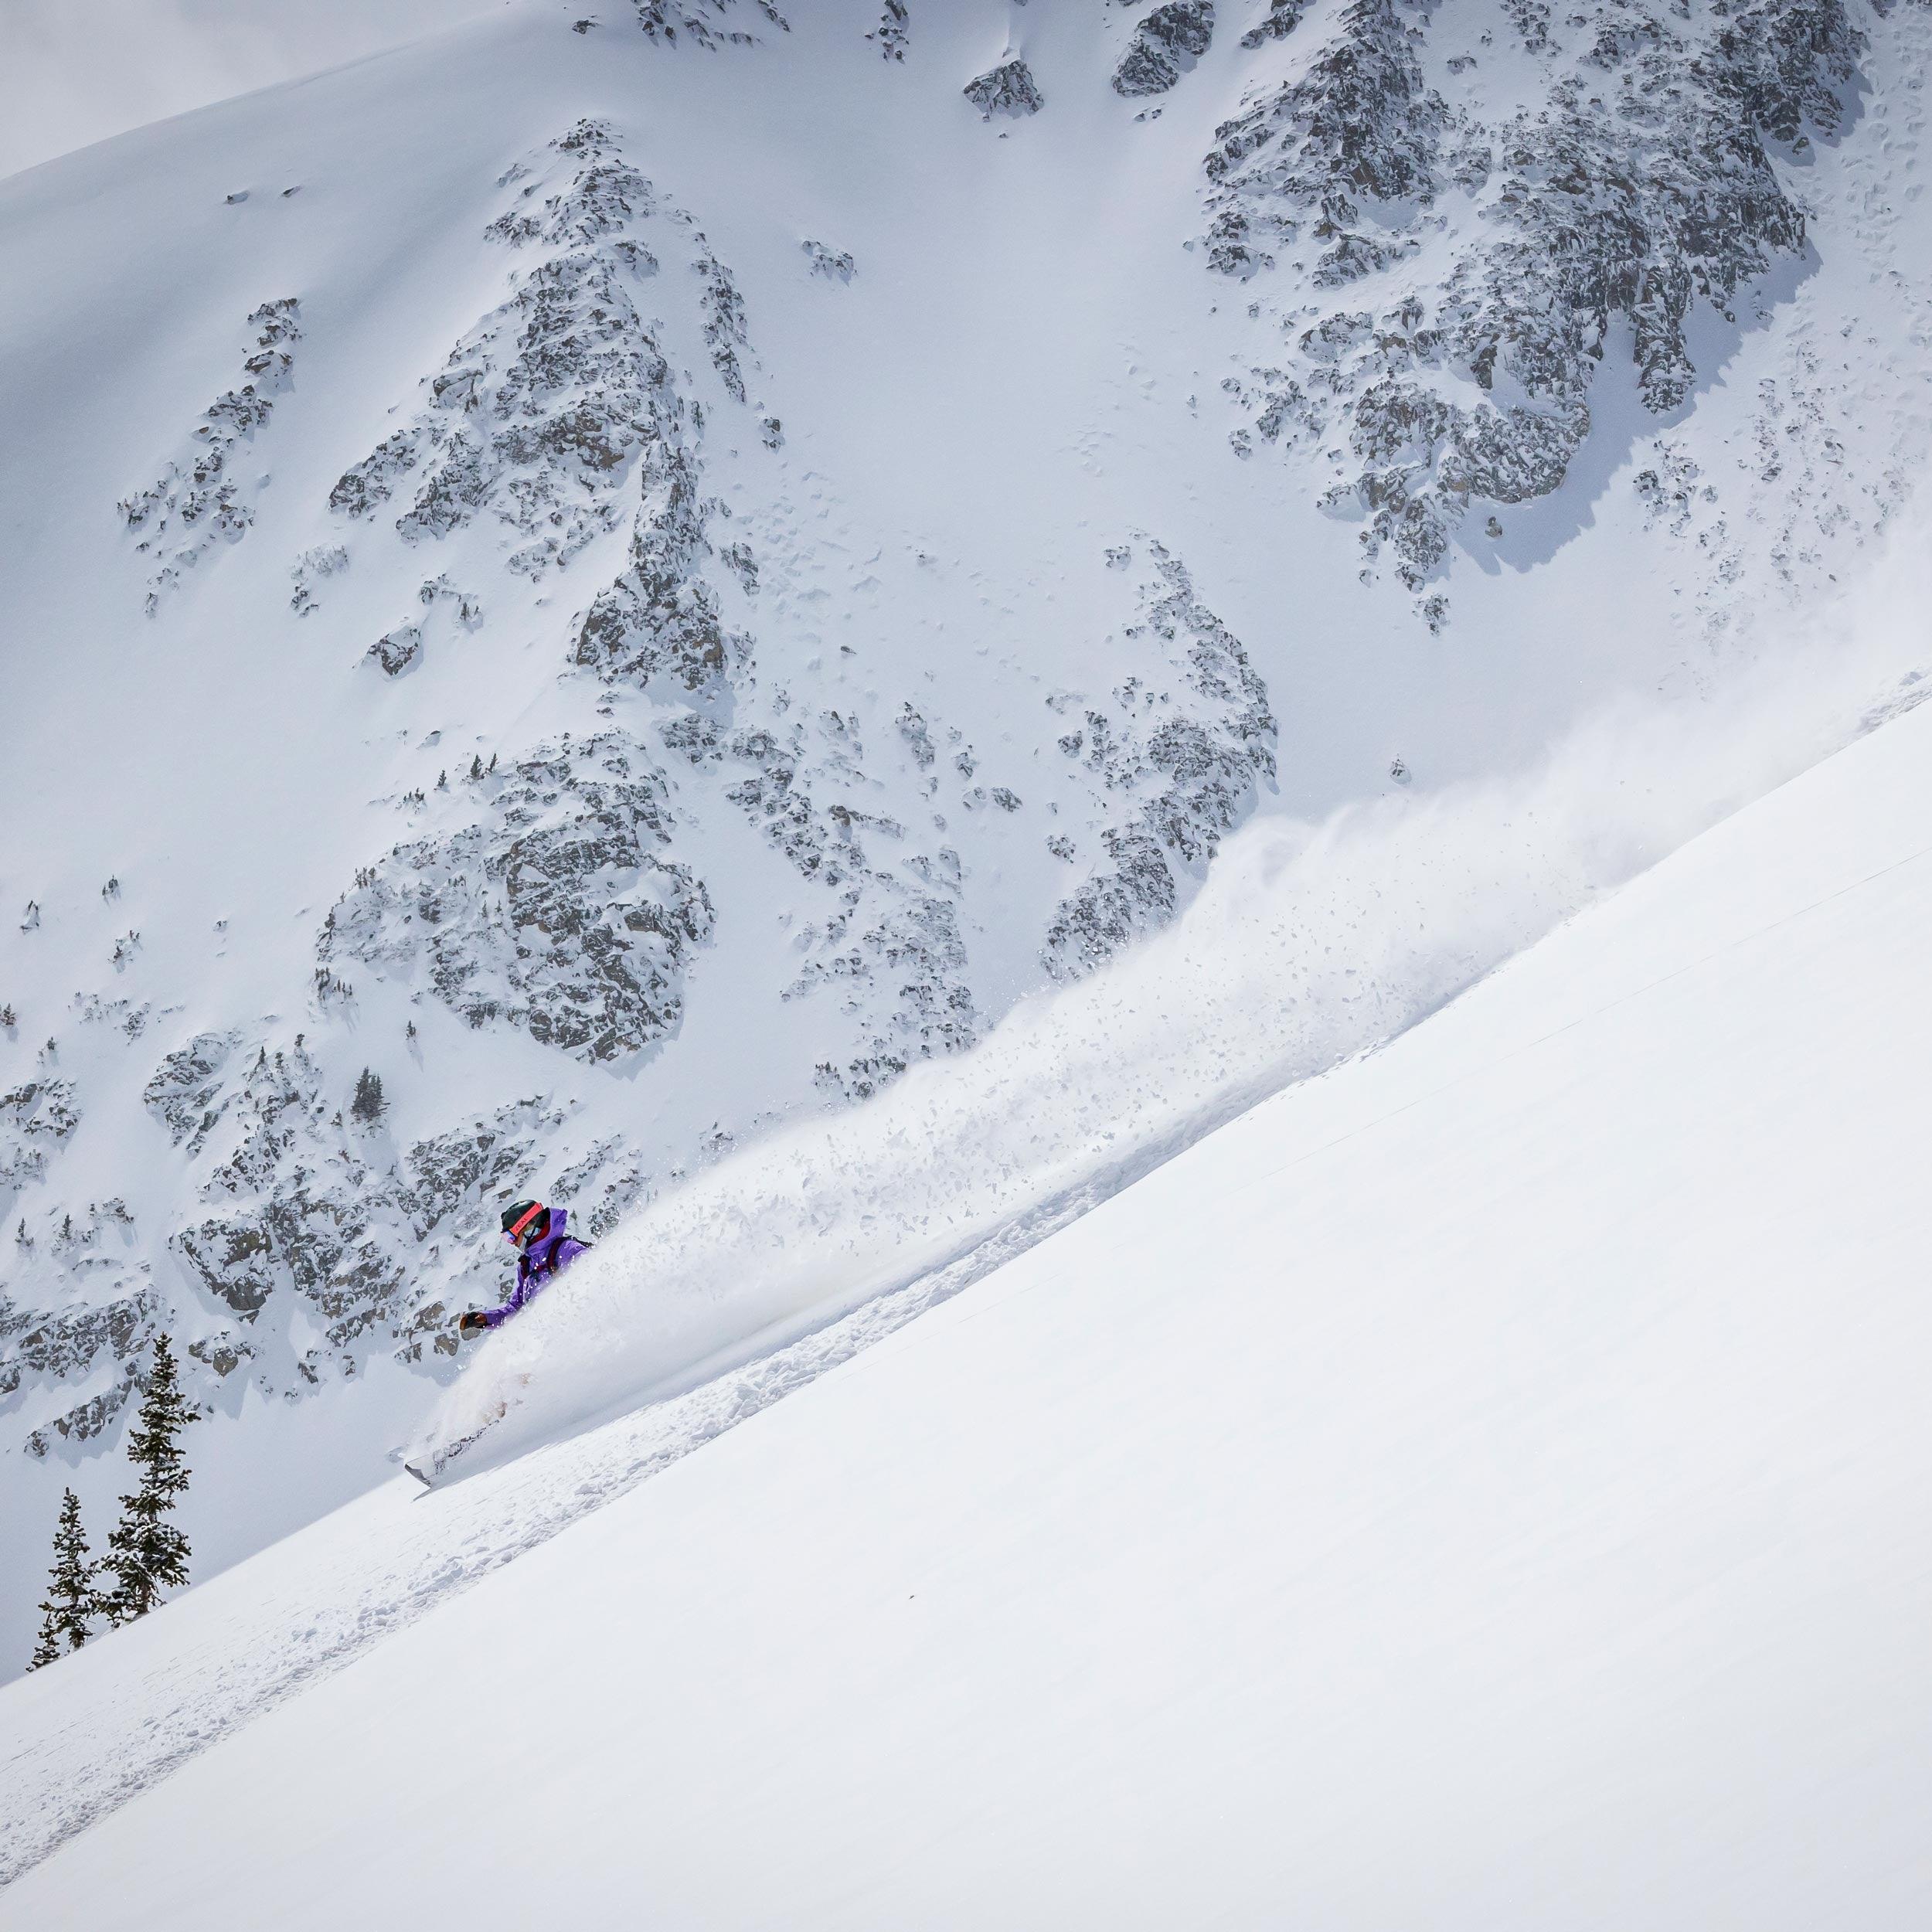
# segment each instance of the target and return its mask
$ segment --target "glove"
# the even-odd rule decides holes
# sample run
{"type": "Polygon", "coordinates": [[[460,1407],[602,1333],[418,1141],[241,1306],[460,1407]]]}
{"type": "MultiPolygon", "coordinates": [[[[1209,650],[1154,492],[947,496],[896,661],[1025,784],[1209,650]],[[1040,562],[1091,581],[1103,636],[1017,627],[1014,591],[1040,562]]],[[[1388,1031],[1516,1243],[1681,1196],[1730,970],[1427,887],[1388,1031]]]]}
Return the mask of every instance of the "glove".
{"type": "Polygon", "coordinates": [[[459,1333],[464,1335],[485,1332],[489,1325],[485,1315],[481,1311],[467,1311],[460,1317],[458,1323],[459,1333]]]}

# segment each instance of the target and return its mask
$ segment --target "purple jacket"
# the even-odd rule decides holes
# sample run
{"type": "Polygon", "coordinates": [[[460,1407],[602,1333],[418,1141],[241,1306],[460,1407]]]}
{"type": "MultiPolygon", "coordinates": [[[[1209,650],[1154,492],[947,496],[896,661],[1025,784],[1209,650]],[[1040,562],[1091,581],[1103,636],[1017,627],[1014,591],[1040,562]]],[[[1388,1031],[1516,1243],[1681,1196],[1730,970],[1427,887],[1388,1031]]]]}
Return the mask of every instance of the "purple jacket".
{"type": "Polygon", "coordinates": [[[567,1209],[553,1208],[546,1233],[519,1254],[516,1284],[509,1299],[496,1308],[482,1311],[485,1324],[493,1329],[519,1310],[586,1250],[587,1245],[566,1235],[567,1209]]]}

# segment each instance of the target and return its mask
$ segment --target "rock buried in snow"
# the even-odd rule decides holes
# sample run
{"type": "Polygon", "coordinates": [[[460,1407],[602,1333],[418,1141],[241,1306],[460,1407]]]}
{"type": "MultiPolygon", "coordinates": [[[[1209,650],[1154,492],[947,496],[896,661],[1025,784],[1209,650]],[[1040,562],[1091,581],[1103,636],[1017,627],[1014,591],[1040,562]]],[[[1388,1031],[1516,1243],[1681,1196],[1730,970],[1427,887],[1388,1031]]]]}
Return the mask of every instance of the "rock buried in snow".
{"type": "Polygon", "coordinates": [[[379,665],[384,673],[392,678],[400,676],[419,662],[422,655],[422,633],[419,626],[406,624],[380,638],[367,650],[366,658],[379,665]]]}
{"type": "Polygon", "coordinates": [[[835,251],[821,242],[808,239],[802,241],[800,247],[807,257],[812,274],[849,284],[855,271],[855,260],[850,252],[835,251]]]}
{"type": "Polygon", "coordinates": [[[875,44],[883,57],[891,61],[903,62],[909,39],[909,10],[906,0],[884,0],[878,26],[864,37],[875,44]]]}

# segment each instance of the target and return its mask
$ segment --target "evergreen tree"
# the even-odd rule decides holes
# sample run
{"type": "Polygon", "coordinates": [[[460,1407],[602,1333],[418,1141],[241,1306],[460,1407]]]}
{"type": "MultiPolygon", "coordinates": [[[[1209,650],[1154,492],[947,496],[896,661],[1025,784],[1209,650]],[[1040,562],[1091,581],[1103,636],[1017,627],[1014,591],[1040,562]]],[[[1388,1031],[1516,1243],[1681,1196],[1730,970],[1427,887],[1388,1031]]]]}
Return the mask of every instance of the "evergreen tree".
{"type": "Polygon", "coordinates": [[[56,1660],[61,1654],[58,1620],[53,1604],[44,1600],[42,1606],[43,1614],[36,1644],[26,1668],[31,1673],[56,1660]]]}
{"type": "Polygon", "coordinates": [[[104,1566],[117,1580],[105,1605],[117,1625],[139,1618],[157,1605],[162,1590],[186,1584],[189,1544],[184,1532],[165,1519],[187,1485],[189,1475],[177,1437],[193,1416],[179,1392],[175,1358],[168,1338],[164,1333],[156,1337],[153,1366],[134,1428],[128,1440],[130,1460],[142,1472],[138,1491],[121,1498],[123,1515],[111,1536],[104,1566]]]}
{"type": "Polygon", "coordinates": [[[56,1660],[63,1651],[79,1650],[88,1639],[90,1621],[105,1610],[94,1586],[95,1567],[90,1557],[77,1494],[70,1488],[65,1492],[53,1544],[54,1560],[49,1572],[49,1597],[39,1605],[43,1614],[37,1643],[28,1668],[32,1671],[56,1660]]]}
{"type": "Polygon", "coordinates": [[[387,1105],[379,1077],[366,1066],[359,1077],[350,1111],[358,1121],[371,1126],[379,1121],[387,1105]]]}

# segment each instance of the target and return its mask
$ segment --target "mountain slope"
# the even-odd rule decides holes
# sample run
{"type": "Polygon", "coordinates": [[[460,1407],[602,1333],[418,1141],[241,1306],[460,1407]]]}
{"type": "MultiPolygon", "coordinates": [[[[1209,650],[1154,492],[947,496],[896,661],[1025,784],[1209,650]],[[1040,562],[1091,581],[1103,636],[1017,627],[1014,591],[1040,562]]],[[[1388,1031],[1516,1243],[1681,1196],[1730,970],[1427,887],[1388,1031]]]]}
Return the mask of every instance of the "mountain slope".
{"type": "MultiPolygon", "coordinates": [[[[1665,688],[1691,705],[1824,589],[1857,576],[1923,467],[1927,213],[1908,185],[1920,139],[1925,9],[1781,5],[1730,18],[1651,6],[1430,14],[1372,5],[1161,10],[826,4],[785,22],[753,0],[645,3],[598,16],[539,5],[109,141],[0,183],[0,236],[16,269],[0,300],[0,599],[17,733],[0,969],[0,1201],[11,1230],[0,1285],[0,1532],[37,1549],[70,1481],[97,1522],[121,1485],[118,1445],[154,1332],[174,1332],[205,1410],[189,1520],[203,1576],[372,1481],[454,1376],[451,1317],[499,1287],[494,1208],[513,1189],[554,1196],[600,1235],[722,1155],[957,1057],[1031,992],[1080,977],[1195,902],[1243,821],[1412,796],[1514,765],[1609,695],[1665,688]],[[365,1068],[384,1083],[380,1124],[348,1110],[365,1068]]],[[[0,1604],[0,1646],[24,1658],[32,1597],[0,1604]]],[[[1310,969],[1351,938],[1326,928],[1294,940],[1310,969]]]]}
{"type": "MultiPolygon", "coordinates": [[[[1932,1057],[1918,964],[1932,937],[1932,713],[1919,707],[1736,815],[1383,1049],[1271,1099],[859,1359],[749,1421],[202,1755],[15,1885],[0,1917],[21,1925],[116,1924],[137,1870],[144,1924],[240,1921],[264,1908],[291,1925],[648,1913],[690,1926],[1326,1922],[1353,1926],[1911,1926],[1924,1917],[1928,1553],[1919,1509],[1932,1457],[1915,1367],[1925,1348],[1923,1083],[1932,1057]]],[[[622,1455],[627,1423],[423,1498],[392,1485],[107,1644],[6,1692],[10,1818],[100,1791],[109,1738],[156,1740],[155,1695],[199,1651],[212,1669],[240,1631],[277,1643],[296,1688],[302,1638],[270,1637],[277,1600],[325,1619],[374,1580],[386,1543],[453,1563],[525,1486],[567,1488],[622,1455]]]]}
{"type": "Polygon", "coordinates": [[[53,0],[16,0],[0,22],[0,176],[152,121],[418,38],[427,32],[492,11],[489,0],[340,0],[327,9],[258,3],[239,10],[215,0],[91,0],[83,8],[53,0]]]}

